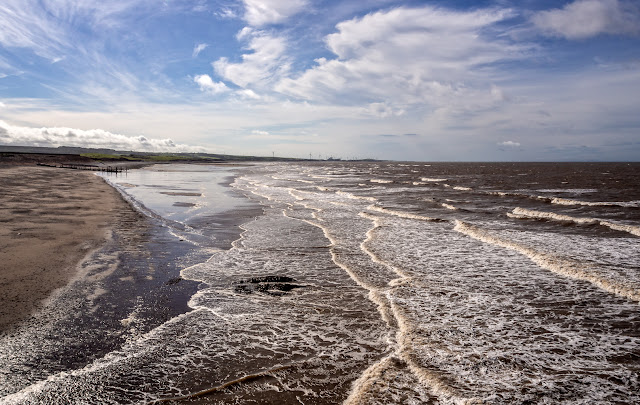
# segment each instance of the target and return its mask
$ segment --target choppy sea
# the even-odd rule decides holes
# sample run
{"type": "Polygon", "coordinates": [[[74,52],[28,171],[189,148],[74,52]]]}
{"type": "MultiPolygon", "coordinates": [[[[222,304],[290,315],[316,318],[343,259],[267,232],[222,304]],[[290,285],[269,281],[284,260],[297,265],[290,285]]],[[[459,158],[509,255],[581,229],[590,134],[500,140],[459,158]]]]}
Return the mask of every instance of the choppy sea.
{"type": "Polygon", "coordinates": [[[640,404],[640,163],[494,163],[310,162],[260,164],[238,167],[182,165],[156,165],[107,179],[152,223],[134,252],[121,252],[125,239],[94,258],[93,266],[51,300],[42,312],[16,331],[0,337],[0,404],[112,403],[443,404],[640,404]]]}

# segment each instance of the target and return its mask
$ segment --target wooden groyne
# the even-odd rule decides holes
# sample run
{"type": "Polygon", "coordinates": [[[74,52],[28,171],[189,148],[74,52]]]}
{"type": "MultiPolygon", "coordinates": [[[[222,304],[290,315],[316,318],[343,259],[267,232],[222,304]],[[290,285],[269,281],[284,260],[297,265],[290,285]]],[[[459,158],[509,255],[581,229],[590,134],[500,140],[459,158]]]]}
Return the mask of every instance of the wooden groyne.
{"type": "Polygon", "coordinates": [[[103,172],[110,173],[119,173],[126,172],[129,170],[125,167],[109,166],[103,166],[86,164],[68,163],[55,164],[37,163],[38,166],[54,167],[59,168],[71,169],[76,170],[86,170],[103,172]]]}

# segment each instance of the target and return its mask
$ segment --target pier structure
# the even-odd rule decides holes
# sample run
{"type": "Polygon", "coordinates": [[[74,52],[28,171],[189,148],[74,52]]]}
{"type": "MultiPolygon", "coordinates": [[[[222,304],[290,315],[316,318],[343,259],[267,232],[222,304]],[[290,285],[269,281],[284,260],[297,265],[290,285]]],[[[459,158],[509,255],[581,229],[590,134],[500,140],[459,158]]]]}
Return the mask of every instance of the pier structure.
{"type": "Polygon", "coordinates": [[[37,163],[38,166],[54,167],[59,168],[71,169],[78,170],[86,170],[103,172],[112,173],[119,173],[126,172],[129,170],[125,167],[109,166],[91,165],[87,164],[69,163],[53,164],[37,163]]]}

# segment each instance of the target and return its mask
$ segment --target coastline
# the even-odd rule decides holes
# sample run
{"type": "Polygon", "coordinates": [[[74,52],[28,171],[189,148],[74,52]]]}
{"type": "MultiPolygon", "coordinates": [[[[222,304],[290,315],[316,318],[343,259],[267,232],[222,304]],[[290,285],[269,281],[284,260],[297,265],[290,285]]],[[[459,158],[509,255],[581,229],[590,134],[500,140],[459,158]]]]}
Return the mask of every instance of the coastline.
{"type": "MultiPolygon", "coordinates": [[[[142,213],[125,193],[108,180],[116,174],[96,176],[94,172],[25,165],[0,165],[0,220],[3,224],[0,235],[0,364],[5,364],[0,370],[0,398],[23,390],[58,373],[82,369],[175,317],[192,311],[188,301],[198,290],[201,283],[180,277],[182,269],[208,261],[212,250],[229,249],[243,230],[238,227],[263,211],[257,206],[236,206],[203,219],[202,232],[212,242],[205,248],[181,238],[164,220],[142,213]]],[[[223,186],[233,193],[231,175],[223,186]]]]}
{"type": "MultiPolygon", "coordinates": [[[[516,197],[509,194],[521,186],[521,179],[497,166],[474,177],[450,176],[465,181],[426,187],[417,180],[441,178],[430,164],[417,169],[391,164],[366,168],[352,182],[353,166],[314,168],[298,165],[209,172],[199,178],[194,167],[152,167],[124,175],[105,174],[133,207],[159,215],[116,224],[105,244],[88,255],[75,279],[52,295],[43,309],[24,322],[16,332],[0,337],[0,402],[56,404],[101,402],[126,403],[209,403],[254,402],[307,403],[366,402],[393,403],[506,399],[510,401],[569,401],[585,398],[622,402],[638,399],[633,377],[637,372],[637,303],[549,269],[509,246],[528,246],[555,261],[570,254],[576,265],[593,265],[594,274],[619,267],[621,285],[637,285],[637,240],[628,234],[597,226],[512,218],[505,214],[519,207],[536,212],[602,217],[638,224],[638,210],[604,204],[634,197],[634,177],[623,168],[612,174],[613,191],[583,183],[580,169],[561,187],[543,173],[531,172],[533,188],[516,197]],[[499,246],[459,232],[452,224],[468,224],[508,241],[499,246]],[[576,213],[534,197],[543,193],[586,202],[576,213]],[[227,204],[219,195],[244,194],[253,204],[227,204]],[[495,172],[497,189],[474,187],[495,172]],[[559,388],[552,392],[530,380],[531,375],[559,388]],[[243,232],[238,241],[235,222],[242,223],[243,232]],[[441,206],[440,201],[451,202],[459,211],[441,206]],[[433,194],[433,200],[424,200],[425,189],[433,194]],[[262,215],[246,221],[251,210],[262,215]],[[569,373],[555,373],[558,363],[569,373]],[[407,177],[419,184],[410,189],[407,177]],[[384,185],[372,189],[367,182],[384,185]]],[[[530,165],[515,166],[513,173],[523,173],[530,165]]],[[[459,165],[462,175],[477,170],[459,165]]]]}
{"type": "Polygon", "coordinates": [[[133,210],[120,194],[92,172],[85,172],[42,167],[15,165],[0,168],[0,188],[5,191],[0,194],[0,221],[3,225],[0,232],[0,333],[8,331],[40,309],[45,301],[58,289],[63,287],[77,276],[82,262],[91,252],[105,244],[111,233],[116,222],[133,210]]]}

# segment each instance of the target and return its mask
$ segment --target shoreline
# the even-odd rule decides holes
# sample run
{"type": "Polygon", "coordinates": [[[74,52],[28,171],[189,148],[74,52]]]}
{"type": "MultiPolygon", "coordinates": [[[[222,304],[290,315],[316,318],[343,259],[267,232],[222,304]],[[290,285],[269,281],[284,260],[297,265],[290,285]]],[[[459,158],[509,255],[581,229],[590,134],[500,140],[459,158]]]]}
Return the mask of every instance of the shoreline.
{"type": "MultiPolygon", "coordinates": [[[[58,291],[85,276],[87,266],[105,249],[112,253],[130,251],[128,256],[150,256],[141,251],[161,253],[152,239],[159,238],[165,250],[168,244],[154,221],[138,209],[124,192],[104,176],[96,175],[93,171],[73,170],[27,164],[3,162],[0,167],[0,220],[3,225],[0,231],[0,335],[8,334],[42,310],[58,291]],[[133,241],[134,247],[128,246],[133,241]]],[[[219,249],[229,249],[242,232],[238,226],[260,213],[254,209],[236,208],[217,216],[218,226],[208,231],[217,234],[215,245],[219,249]]],[[[171,256],[179,257],[186,246],[171,248],[171,256]]],[[[186,306],[186,301],[172,309],[181,313],[189,310],[186,306]]],[[[231,190],[232,174],[223,186],[231,190]]],[[[146,267],[135,258],[137,268],[146,267]]],[[[154,267],[154,262],[150,259],[149,266],[154,267]]],[[[175,283],[175,275],[170,279],[175,283]]]]}
{"type": "Polygon", "coordinates": [[[4,225],[0,232],[0,361],[6,367],[0,371],[0,380],[5,379],[5,384],[0,384],[0,398],[20,391],[57,373],[81,369],[170,320],[193,310],[187,303],[200,287],[200,282],[182,278],[181,270],[205,262],[211,257],[211,249],[229,249],[243,230],[238,227],[263,211],[260,207],[241,205],[205,218],[201,230],[204,237],[211,237],[210,244],[204,248],[184,240],[160,219],[141,212],[124,191],[109,182],[110,175],[97,175],[93,172],[25,165],[0,167],[0,220],[4,225]]]}
{"type": "Polygon", "coordinates": [[[0,168],[0,187],[6,192],[0,193],[0,221],[3,225],[0,233],[0,333],[10,330],[39,310],[50,296],[57,290],[65,286],[78,275],[83,260],[106,243],[118,217],[122,212],[132,209],[119,193],[91,172],[70,171],[45,167],[25,166],[5,166],[0,168]]]}

